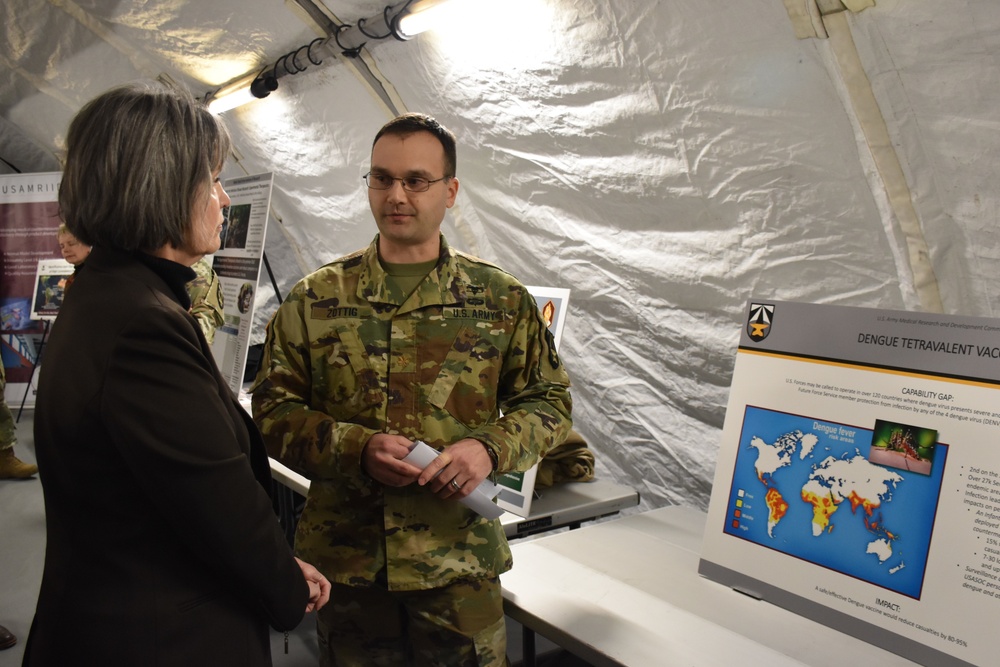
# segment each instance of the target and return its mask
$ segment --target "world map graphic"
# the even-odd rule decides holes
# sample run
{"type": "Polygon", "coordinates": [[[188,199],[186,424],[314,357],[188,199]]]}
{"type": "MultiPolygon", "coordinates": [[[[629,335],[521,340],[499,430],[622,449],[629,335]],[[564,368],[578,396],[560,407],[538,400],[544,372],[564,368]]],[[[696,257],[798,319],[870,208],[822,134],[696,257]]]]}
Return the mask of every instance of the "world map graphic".
{"type": "Polygon", "coordinates": [[[873,430],[754,407],[746,407],[727,513],[726,533],[916,599],[920,596],[941,486],[947,447],[939,445],[929,474],[873,463],[869,459],[873,430]]]}

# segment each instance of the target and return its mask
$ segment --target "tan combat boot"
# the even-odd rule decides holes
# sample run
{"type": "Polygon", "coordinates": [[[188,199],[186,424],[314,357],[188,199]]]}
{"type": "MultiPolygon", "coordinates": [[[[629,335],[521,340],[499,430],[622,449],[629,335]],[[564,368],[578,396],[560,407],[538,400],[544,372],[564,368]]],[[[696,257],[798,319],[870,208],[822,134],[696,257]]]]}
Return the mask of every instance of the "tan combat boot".
{"type": "Polygon", "coordinates": [[[38,469],[36,465],[24,463],[14,456],[13,448],[8,448],[0,451],[0,479],[23,479],[31,477],[37,473],[38,469]]]}

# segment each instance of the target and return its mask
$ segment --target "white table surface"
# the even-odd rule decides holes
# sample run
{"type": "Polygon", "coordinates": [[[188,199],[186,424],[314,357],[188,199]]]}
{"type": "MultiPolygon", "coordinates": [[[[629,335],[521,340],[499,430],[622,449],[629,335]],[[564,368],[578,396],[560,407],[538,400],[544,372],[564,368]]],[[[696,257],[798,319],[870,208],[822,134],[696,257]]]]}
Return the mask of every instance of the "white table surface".
{"type": "Polygon", "coordinates": [[[511,545],[515,568],[501,577],[507,615],[596,666],[623,665],[642,667],[674,665],[734,667],[743,665],[841,667],[846,665],[890,667],[915,665],[909,660],[771,604],[754,599],[700,576],[697,571],[706,514],[690,508],[667,507],[511,545]]]}
{"type": "MultiPolygon", "coordinates": [[[[639,502],[639,494],[629,487],[603,480],[596,480],[589,482],[567,482],[539,490],[540,497],[533,500],[528,518],[506,512],[500,517],[508,539],[579,523],[619,512],[623,509],[636,506],[639,502]]],[[[270,459],[272,478],[304,497],[308,494],[309,480],[276,460],[270,459]]]]}

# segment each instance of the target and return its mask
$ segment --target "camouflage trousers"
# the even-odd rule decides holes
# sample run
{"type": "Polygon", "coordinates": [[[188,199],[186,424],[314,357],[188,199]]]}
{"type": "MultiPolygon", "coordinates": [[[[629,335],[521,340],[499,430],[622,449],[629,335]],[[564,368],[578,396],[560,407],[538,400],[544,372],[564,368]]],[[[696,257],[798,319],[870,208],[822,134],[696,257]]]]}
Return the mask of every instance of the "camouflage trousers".
{"type": "Polygon", "coordinates": [[[414,591],[390,592],[381,587],[358,587],[333,584],[329,603],[316,614],[321,667],[502,667],[509,664],[506,658],[506,634],[499,578],[465,581],[442,588],[414,591]]]}
{"type": "Polygon", "coordinates": [[[0,451],[12,448],[16,441],[15,422],[12,413],[8,406],[4,397],[4,393],[6,384],[4,371],[2,363],[0,361],[0,451]]]}

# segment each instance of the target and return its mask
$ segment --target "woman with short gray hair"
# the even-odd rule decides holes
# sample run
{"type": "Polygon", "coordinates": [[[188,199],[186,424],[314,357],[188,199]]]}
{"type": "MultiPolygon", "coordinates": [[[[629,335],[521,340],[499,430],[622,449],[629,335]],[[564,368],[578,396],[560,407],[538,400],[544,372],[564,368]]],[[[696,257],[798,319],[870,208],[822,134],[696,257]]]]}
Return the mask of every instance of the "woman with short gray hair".
{"type": "Polygon", "coordinates": [[[199,325],[190,314],[185,284],[193,278],[192,263],[218,249],[224,208],[230,201],[218,178],[231,143],[223,124],[187,94],[160,86],[133,85],[114,89],[86,104],[69,126],[65,169],[59,192],[60,212],[70,232],[93,249],[52,327],[40,376],[35,413],[35,442],[46,507],[47,544],[40,596],[24,655],[24,666],[103,665],[271,665],[268,625],[287,631],[328,599],[329,583],[313,567],[295,559],[271,509],[269,464],[258,432],[221,377],[199,325]]]}

